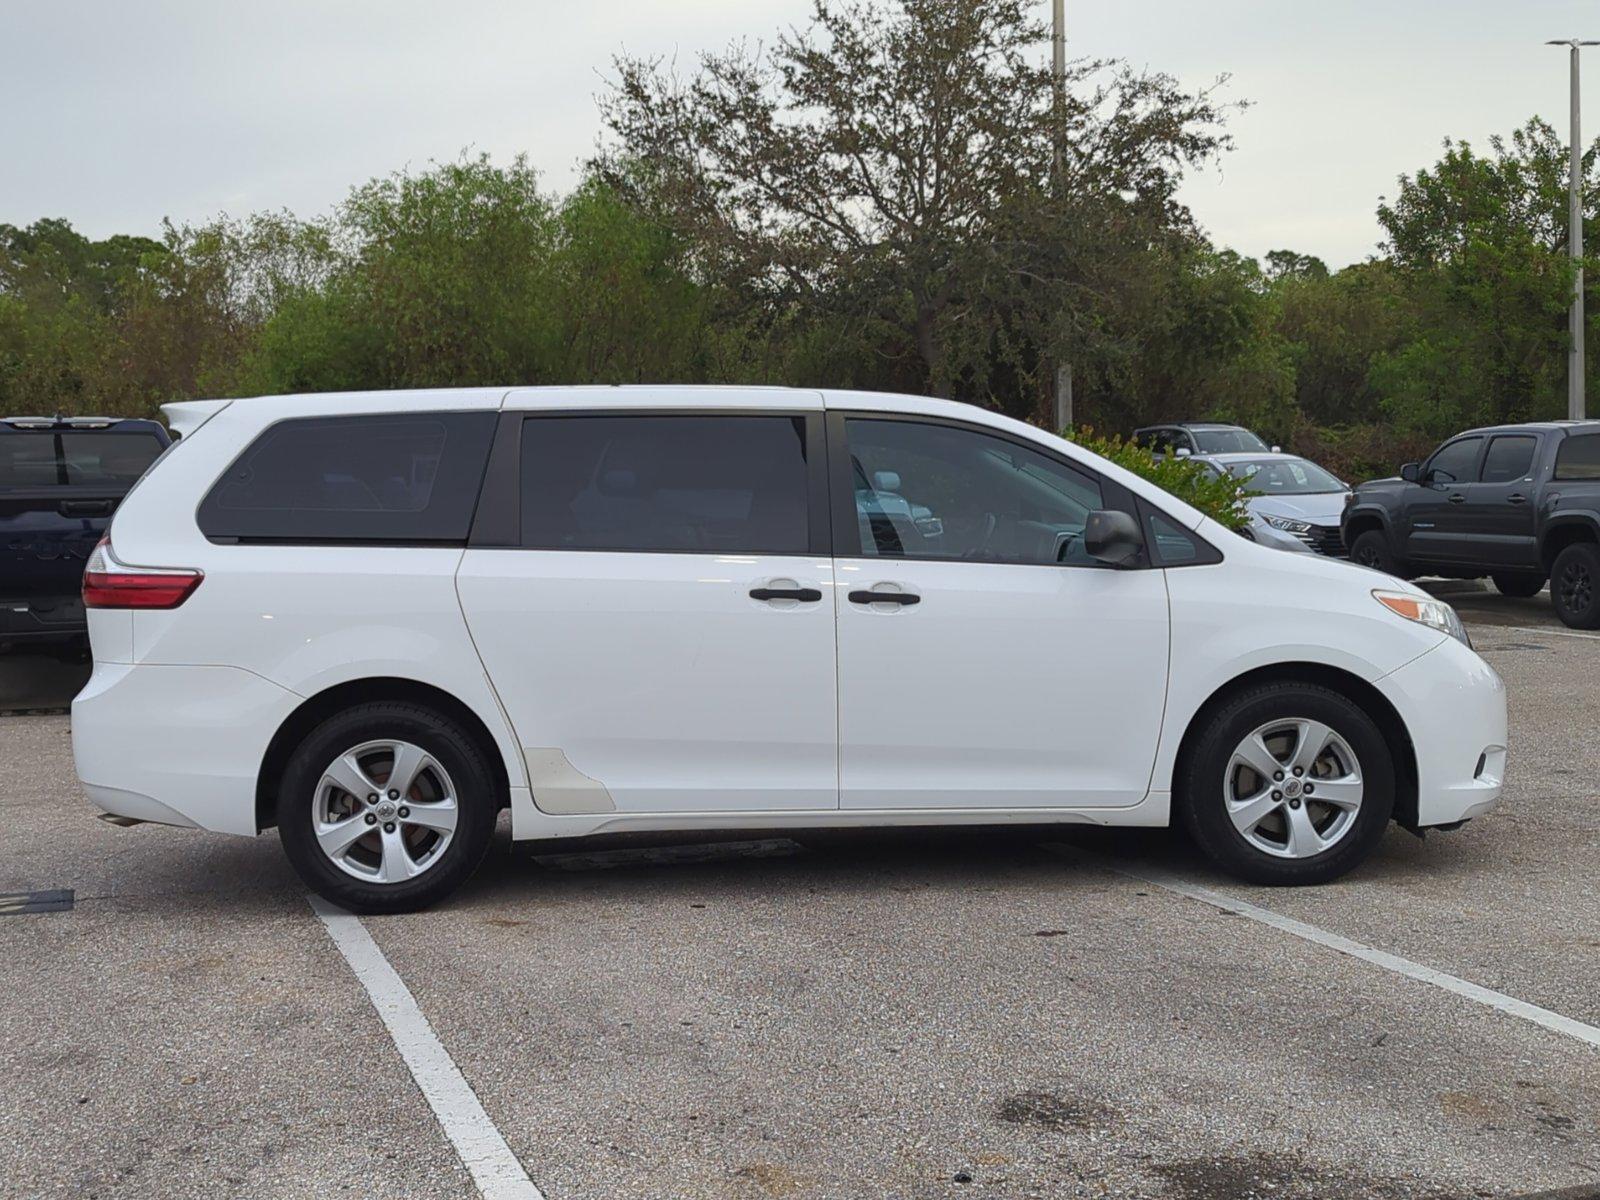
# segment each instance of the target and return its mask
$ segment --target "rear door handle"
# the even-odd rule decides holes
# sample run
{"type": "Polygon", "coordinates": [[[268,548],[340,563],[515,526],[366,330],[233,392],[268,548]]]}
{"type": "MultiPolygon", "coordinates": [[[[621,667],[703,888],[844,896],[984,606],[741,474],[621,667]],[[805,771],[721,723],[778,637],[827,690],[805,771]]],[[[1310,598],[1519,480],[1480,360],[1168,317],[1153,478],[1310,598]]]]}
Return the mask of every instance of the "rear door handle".
{"type": "Polygon", "coordinates": [[[758,587],[750,590],[749,596],[757,601],[792,600],[809,603],[818,602],[823,598],[819,589],[801,587],[793,588],[778,588],[758,587]]]}
{"type": "Polygon", "coordinates": [[[1521,493],[1513,493],[1507,497],[1507,501],[1512,504],[1521,504],[1526,502],[1527,497],[1521,493]]]}
{"type": "Polygon", "coordinates": [[[1460,493],[1453,493],[1448,498],[1449,503],[1454,504],[1465,503],[1465,496],[1460,493]]]}
{"type": "Polygon", "coordinates": [[[862,604],[885,603],[907,606],[918,604],[921,598],[919,595],[902,592],[893,592],[869,590],[859,590],[848,593],[849,602],[862,604]]]}

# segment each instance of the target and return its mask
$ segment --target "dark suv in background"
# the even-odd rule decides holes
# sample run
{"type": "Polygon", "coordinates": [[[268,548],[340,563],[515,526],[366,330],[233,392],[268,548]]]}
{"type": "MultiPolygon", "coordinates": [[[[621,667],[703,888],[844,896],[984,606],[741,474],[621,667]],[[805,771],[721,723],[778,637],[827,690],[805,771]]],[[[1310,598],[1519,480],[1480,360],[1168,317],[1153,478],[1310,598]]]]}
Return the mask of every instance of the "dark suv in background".
{"type": "Polygon", "coordinates": [[[1501,593],[1521,597],[1535,596],[1549,579],[1554,610],[1568,626],[1600,629],[1600,421],[1509,424],[1467,431],[1441,444],[1424,463],[1406,463],[1399,477],[1362,483],[1355,489],[1341,522],[1342,535],[1353,561],[1401,576],[1491,577],[1501,593]]]}
{"type": "Polygon", "coordinates": [[[86,652],[86,624],[81,592],[84,566],[125,494],[170,443],[166,427],[152,420],[105,417],[0,417],[0,653],[15,650],[44,650],[71,655],[86,652]]]}

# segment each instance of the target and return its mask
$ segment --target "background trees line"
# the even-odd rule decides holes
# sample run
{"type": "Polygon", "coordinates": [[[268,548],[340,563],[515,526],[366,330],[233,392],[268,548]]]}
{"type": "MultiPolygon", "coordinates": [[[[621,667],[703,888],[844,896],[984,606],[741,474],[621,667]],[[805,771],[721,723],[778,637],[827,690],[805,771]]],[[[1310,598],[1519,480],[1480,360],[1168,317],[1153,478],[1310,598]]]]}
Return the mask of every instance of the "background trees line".
{"type": "Polygon", "coordinates": [[[0,412],[147,412],[170,398],[307,390],[518,383],[757,382],[935,392],[1045,422],[1053,363],[1073,364],[1078,417],[1106,431],[1173,417],[1238,419],[1353,476],[1384,470],[1433,439],[1470,423],[1563,414],[1566,348],[1565,147],[1538,118],[1481,151],[1456,142],[1377,207],[1386,240],[1372,260],[1337,271],[1286,249],[1256,261],[1212,245],[1175,196],[1184,173],[1225,153],[1230,104],[1117,62],[1074,63],[1063,107],[1053,105],[1045,34],[1024,0],[819,0],[811,28],[708,57],[683,77],[650,62],[621,59],[601,108],[609,138],[570,194],[547,192],[525,158],[503,166],[480,156],[366,182],[323,218],[268,213],[92,242],[58,219],[0,228],[0,412]]]}

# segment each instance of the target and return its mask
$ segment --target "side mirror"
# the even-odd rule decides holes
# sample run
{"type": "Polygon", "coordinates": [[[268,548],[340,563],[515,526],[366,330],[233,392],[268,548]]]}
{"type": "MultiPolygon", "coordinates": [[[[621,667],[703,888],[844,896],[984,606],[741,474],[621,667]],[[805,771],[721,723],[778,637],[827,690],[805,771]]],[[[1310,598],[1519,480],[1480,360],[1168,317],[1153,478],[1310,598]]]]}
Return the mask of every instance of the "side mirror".
{"type": "Polygon", "coordinates": [[[1192,451],[1184,446],[1175,451],[1176,456],[1181,457],[1189,457],[1192,455],[1192,451]]]}
{"type": "Polygon", "coordinates": [[[1092,558],[1113,565],[1123,565],[1139,554],[1143,547],[1143,538],[1138,524],[1133,517],[1124,512],[1104,509],[1091,511],[1087,517],[1082,538],[1083,550],[1092,558]]]}
{"type": "Polygon", "coordinates": [[[1282,453],[1282,448],[1278,445],[1272,445],[1270,448],[1272,453],[1282,453]]]}
{"type": "Polygon", "coordinates": [[[1409,483],[1416,483],[1420,481],[1421,468],[1419,462],[1408,462],[1402,466],[1400,473],[1402,480],[1409,483]]]}

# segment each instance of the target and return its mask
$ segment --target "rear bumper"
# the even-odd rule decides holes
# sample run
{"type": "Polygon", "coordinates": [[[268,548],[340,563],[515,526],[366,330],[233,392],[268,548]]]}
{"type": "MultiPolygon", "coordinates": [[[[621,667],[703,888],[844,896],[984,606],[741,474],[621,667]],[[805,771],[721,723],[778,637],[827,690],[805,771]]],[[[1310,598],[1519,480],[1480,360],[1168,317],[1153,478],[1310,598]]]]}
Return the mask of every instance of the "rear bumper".
{"type": "Polygon", "coordinates": [[[1506,769],[1507,713],[1505,686],[1495,671],[1480,656],[1452,638],[1445,638],[1440,645],[1375,683],[1394,705],[1408,728],[1417,760],[1418,790],[1417,825],[1424,827],[1460,822],[1490,811],[1500,801],[1506,769]]]}
{"type": "Polygon", "coordinates": [[[87,637],[86,615],[80,596],[14,598],[0,595],[0,646],[49,644],[81,641],[87,637]]]}
{"type": "Polygon", "coordinates": [[[219,666],[177,666],[96,662],[91,679],[72,704],[72,737],[76,771],[91,801],[111,815],[243,835],[257,834],[255,806],[257,775],[271,737],[300,702],[298,695],[245,670],[219,666]]]}

